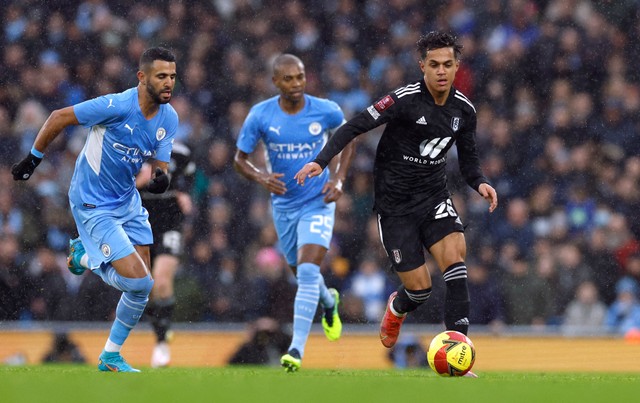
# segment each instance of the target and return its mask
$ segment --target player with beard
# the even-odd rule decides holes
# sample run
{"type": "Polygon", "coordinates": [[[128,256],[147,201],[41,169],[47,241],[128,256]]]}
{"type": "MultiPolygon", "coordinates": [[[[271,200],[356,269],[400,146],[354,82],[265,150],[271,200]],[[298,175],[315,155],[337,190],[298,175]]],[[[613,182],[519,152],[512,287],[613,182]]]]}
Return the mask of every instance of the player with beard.
{"type": "Polygon", "coordinates": [[[138,85],[121,93],[104,95],[78,104],[53,111],[37,135],[30,154],[12,167],[13,180],[28,180],[41,161],[48,145],[68,126],[81,125],[89,128],[87,140],[77,159],[68,194],[71,210],[80,237],[70,241],[69,271],[78,275],[89,269],[106,283],[122,292],[108,339],[98,361],[99,371],[128,372],[140,372],[128,364],[120,354],[122,346],[144,311],[154,282],[150,273],[150,246],[154,242],[146,208],[142,207],[140,195],[135,185],[135,176],[145,161],[152,160],[154,176],[147,185],[147,190],[153,193],[163,193],[171,185],[168,169],[174,137],[178,126],[178,115],[169,104],[176,81],[176,57],[171,51],[157,46],[144,51],[139,61],[138,85]]]}
{"type": "Polygon", "coordinates": [[[447,330],[454,330],[468,334],[469,297],[467,285],[466,250],[464,227],[452,201],[448,188],[445,168],[447,151],[456,143],[460,170],[467,184],[490,203],[489,211],[493,212],[498,205],[497,193],[481,172],[475,139],[476,121],[476,110],[468,98],[452,85],[460,63],[461,47],[454,36],[446,33],[432,32],[418,39],[419,64],[424,79],[397,89],[379,100],[344,124],[328,142],[313,162],[306,164],[295,176],[298,183],[304,185],[306,179],[320,175],[328,162],[357,136],[381,125],[386,124],[377,148],[374,167],[375,203],[381,240],[391,262],[403,285],[390,295],[380,329],[380,340],[385,347],[392,348],[397,341],[401,326],[407,314],[426,302],[431,293],[431,280],[424,256],[424,249],[429,251],[443,275],[446,286],[446,294],[444,318],[447,330]]]}

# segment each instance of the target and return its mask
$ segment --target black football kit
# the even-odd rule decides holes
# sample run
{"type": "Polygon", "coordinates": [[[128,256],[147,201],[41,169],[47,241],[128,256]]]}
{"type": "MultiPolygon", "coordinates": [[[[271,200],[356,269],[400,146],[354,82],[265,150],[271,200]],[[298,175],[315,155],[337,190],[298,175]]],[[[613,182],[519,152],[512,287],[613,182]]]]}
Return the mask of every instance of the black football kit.
{"type": "Polygon", "coordinates": [[[397,216],[419,211],[430,210],[450,197],[445,169],[447,151],[456,143],[460,170],[465,180],[476,191],[480,184],[489,182],[482,174],[475,142],[476,110],[467,97],[453,87],[444,105],[436,105],[423,80],[399,88],[385,96],[347,122],[334,134],[314,161],[324,168],[353,138],[386,123],[377,148],[374,169],[375,193],[375,210],[383,216],[397,216]]]}
{"type": "Polygon", "coordinates": [[[151,249],[152,256],[163,253],[167,253],[177,256],[182,252],[182,228],[184,216],[177,202],[177,192],[189,192],[192,184],[195,171],[195,164],[192,160],[190,150],[185,144],[175,142],[173,146],[168,172],[171,176],[170,186],[166,192],[159,194],[151,193],[143,189],[140,190],[143,206],[149,211],[149,219],[154,236],[154,244],[151,249]]]}

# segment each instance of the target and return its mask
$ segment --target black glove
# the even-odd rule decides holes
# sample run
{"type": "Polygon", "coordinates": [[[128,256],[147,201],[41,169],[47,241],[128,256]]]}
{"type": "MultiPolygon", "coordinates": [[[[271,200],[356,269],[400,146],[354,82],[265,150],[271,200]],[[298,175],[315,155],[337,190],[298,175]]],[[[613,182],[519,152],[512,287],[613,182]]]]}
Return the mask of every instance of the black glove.
{"type": "Polygon", "coordinates": [[[39,158],[34,155],[30,153],[30,154],[21,161],[17,163],[12,166],[11,171],[14,180],[28,180],[34,172],[35,168],[39,165],[43,158],[39,158]]]}
{"type": "Polygon", "coordinates": [[[155,177],[147,184],[146,190],[151,193],[158,194],[164,193],[168,188],[170,184],[171,177],[166,173],[160,168],[156,168],[155,177]]]}

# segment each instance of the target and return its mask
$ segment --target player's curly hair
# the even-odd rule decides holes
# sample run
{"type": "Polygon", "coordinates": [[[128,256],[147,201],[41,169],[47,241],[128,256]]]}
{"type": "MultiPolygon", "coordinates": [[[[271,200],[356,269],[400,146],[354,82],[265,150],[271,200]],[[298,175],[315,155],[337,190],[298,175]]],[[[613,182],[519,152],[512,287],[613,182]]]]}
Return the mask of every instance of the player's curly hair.
{"type": "Polygon", "coordinates": [[[428,51],[441,48],[452,47],[454,51],[454,57],[459,60],[463,46],[457,42],[457,37],[451,34],[443,32],[433,31],[420,37],[416,43],[417,49],[421,59],[425,58],[428,51]]]}

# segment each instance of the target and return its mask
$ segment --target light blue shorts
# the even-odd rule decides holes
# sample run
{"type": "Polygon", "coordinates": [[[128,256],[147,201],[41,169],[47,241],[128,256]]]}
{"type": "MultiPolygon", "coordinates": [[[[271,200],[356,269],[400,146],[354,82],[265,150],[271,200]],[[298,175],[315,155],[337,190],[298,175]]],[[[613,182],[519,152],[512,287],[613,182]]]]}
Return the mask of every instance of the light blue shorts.
{"type": "Polygon", "coordinates": [[[293,210],[278,210],[273,207],[273,217],[274,225],[280,241],[280,247],[289,265],[293,266],[297,266],[297,252],[300,247],[307,244],[315,244],[320,245],[328,249],[331,241],[334,226],[335,206],[335,202],[325,204],[322,198],[318,198],[320,199],[301,208],[293,210]]]}
{"type": "Polygon", "coordinates": [[[117,208],[90,208],[82,205],[78,206],[70,202],[71,211],[75,221],[80,238],[89,257],[89,263],[92,270],[100,267],[101,263],[115,261],[136,252],[133,245],[149,245],[153,243],[153,237],[147,211],[142,205],[138,193],[129,203],[117,208]]]}

